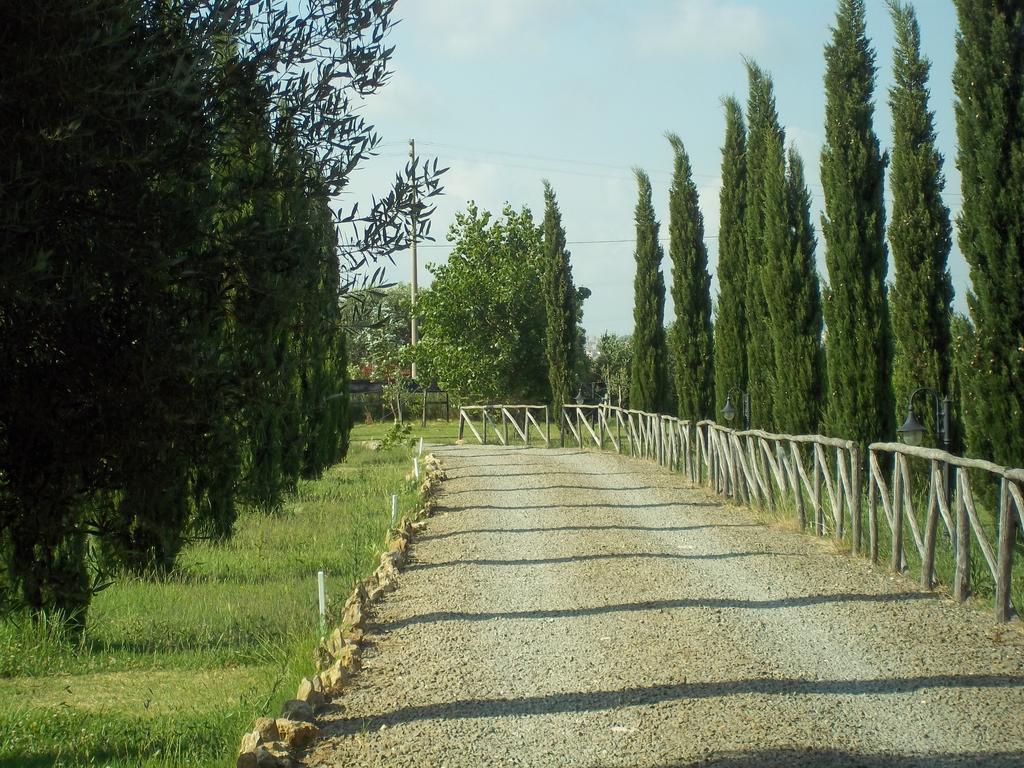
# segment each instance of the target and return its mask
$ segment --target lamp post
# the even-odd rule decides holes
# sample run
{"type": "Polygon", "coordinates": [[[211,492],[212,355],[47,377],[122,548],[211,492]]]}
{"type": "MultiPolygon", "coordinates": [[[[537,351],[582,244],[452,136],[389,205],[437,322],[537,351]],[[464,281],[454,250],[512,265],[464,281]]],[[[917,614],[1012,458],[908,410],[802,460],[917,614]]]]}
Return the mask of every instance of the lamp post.
{"type": "MultiPolygon", "coordinates": [[[[920,394],[931,395],[935,406],[935,424],[936,438],[946,453],[950,453],[951,441],[950,416],[952,402],[948,396],[942,395],[929,387],[919,387],[912,392],[908,401],[906,421],[897,429],[897,435],[909,446],[920,446],[927,431],[926,427],[916,418],[914,411],[914,400],[920,394]]],[[[944,493],[947,504],[951,498],[951,491],[949,477],[949,466],[948,462],[943,461],[943,475],[944,493]]]]}
{"type": "Polygon", "coordinates": [[[934,390],[927,387],[918,387],[911,395],[908,401],[906,421],[897,429],[897,433],[907,445],[920,446],[927,430],[917,419],[914,412],[914,400],[920,394],[930,394],[934,400],[935,410],[935,418],[936,438],[946,452],[950,450],[950,421],[951,401],[949,397],[941,395],[934,390]]]}
{"type": "Polygon", "coordinates": [[[726,421],[731,424],[736,415],[736,409],[731,398],[734,392],[739,397],[742,410],[742,422],[744,430],[750,430],[750,401],[749,394],[734,387],[727,391],[727,397],[726,402],[722,410],[722,414],[726,421]]]}

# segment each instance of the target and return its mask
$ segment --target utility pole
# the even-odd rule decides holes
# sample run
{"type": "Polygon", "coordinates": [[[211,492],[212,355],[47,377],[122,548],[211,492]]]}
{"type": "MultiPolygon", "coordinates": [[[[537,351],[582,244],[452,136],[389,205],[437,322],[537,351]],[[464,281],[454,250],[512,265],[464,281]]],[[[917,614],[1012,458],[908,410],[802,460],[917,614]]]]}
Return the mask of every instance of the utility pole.
{"type": "MultiPolygon", "coordinates": [[[[418,341],[418,335],[416,311],[418,283],[417,248],[417,207],[418,203],[417,196],[418,188],[414,139],[410,139],[410,156],[413,172],[413,205],[411,221],[411,250],[412,262],[411,295],[410,330],[411,346],[415,347],[418,341]]],[[[411,366],[411,376],[414,381],[417,377],[416,363],[414,359],[411,366]]]]}

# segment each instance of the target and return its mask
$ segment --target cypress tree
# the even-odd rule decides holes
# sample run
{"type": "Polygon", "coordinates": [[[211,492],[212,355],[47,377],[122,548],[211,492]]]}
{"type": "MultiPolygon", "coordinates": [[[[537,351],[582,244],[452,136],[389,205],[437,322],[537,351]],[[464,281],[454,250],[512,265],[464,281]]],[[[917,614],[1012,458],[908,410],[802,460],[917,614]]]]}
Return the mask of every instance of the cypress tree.
{"type": "Polygon", "coordinates": [[[650,180],[644,170],[635,170],[639,191],[635,212],[636,234],[634,296],[634,317],[633,352],[631,364],[630,408],[650,412],[661,412],[665,409],[669,393],[667,369],[667,348],[664,324],[665,285],[661,267],[663,252],[658,240],[659,225],[655,218],[650,180]]]}
{"type": "Polygon", "coordinates": [[[790,434],[806,434],[817,432],[821,408],[823,360],[821,345],[822,320],[819,288],[814,255],[816,241],[810,219],[810,196],[804,179],[803,162],[794,148],[789,149],[788,173],[782,148],[775,145],[765,165],[765,232],[764,247],[766,263],[762,275],[768,312],[774,364],[772,380],[772,423],[778,431],[790,434]]]}
{"type": "Polygon", "coordinates": [[[543,255],[541,267],[541,281],[546,313],[546,328],[545,337],[552,408],[558,413],[562,406],[570,401],[574,393],[574,376],[576,364],[577,318],[576,290],[573,283],[569,253],[566,249],[566,237],[555,195],[549,183],[544,181],[545,212],[543,226],[543,255]]]}
{"type": "Polygon", "coordinates": [[[970,267],[972,291],[967,300],[974,327],[975,365],[970,380],[977,408],[967,411],[967,435],[971,452],[1015,468],[1024,465],[1024,208],[1024,39],[1019,31],[1024,27],[1024,10],[1019,3],[995,3],[990,0],[957,0],[959,27],[954,75],[955,107],[959,143],[958,162],[962,177],[963,207],[958,220],[960,247],[970,267]]]}
{"type": "Polygon", "coordinates": [[[747,147],[745,213],[744,217],[747,271],[745,285],[747,388],[751,403],[751,427],[770,427],[772,410],[772,378],[774,374],[774,360],[769,318],[762,279],[766,263],[764,247],[765,231],[765,166],[776,151],[782,151],[784,139],[776,110],[771,77],[752,62],[747,62],[749,83],[748,120],[749,131],[747,147]]]}
{"type": "Polygon", "coordinates": [[[714,400],[714,385],[710,285],[702,215],[700,211],[697,189],[693,181],[690,160],[678,135],[670,133],[666,135],[674,153],[673,180],[669,197],[670,258],[672,263],[672,293],[675,311],[675,320],[670,341],[676,363],[674,373],[679,418],[695,421],[713,416],[714,400]]]}
{"type": "Polygon", "coordinates": [[[892,437],[894,412],[891,385],[891,344],[885,282],[887,267],[883,194],[885,163],[873,126],[874,53],[866,36],[863,0],[841,0],[831,42],[825,47],[826,135],[821,164],[826,210],[822,222],[829,279],[824,308],[827,336],[828,399],[826,417],[827,429],[834,435],[864,443],[892,437]]]}
{"type": "Polygon", "coordinates": [[[741,104],[734,98],[730,97],[723,100],[726,116],[726,130],[722,154],[722,188],[720,194],[720,214],[717,271],[719,291],[714,327],[714,346],[715,414],[720,413],[725,404],[728,391],[734,387],[746,392],[747,383],[746,360],[746,330],[744,306],[746,265],[747,260],[744,228],[745,206],[746,152],[747,138],[741,104]]]}
{"type": "MultiPolygon", "coordinates": [[[[926,386],[946,395],[951,371],[950,312],[953,291],[946,263],[951,245],[950,213],[941,198],[945,183],[942,171],[943,156],[936,151],[933,114],[928,108],[928,81],[930,62],[921,56],[919,27],[912,7],[896,0],[891,0],[890,7],[897,43],[894,53],[894,86],[888,92],[893,118],[893,143],[890,178],[894,206],[888,231],[896,277],[889,296],[893,336],[893,386],[897,421],[903,421],[907,399],[917,386],[926,386]]],[[[926,426],[934,433],[933,408],[923,408],[926,426]]]]}

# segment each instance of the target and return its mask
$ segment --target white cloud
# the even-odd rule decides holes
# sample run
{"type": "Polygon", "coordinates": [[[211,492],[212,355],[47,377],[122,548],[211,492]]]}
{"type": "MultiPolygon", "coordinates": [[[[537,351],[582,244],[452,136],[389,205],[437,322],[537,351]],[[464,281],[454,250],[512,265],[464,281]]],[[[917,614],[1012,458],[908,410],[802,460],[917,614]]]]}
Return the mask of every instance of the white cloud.
{"type": "Polygon", "coordinates": [[[407,120],[410,115],[429,116],[441,101],[441,97],[436,86],[411,74],[407,68],[396,68],[387,82],[379,91],[362,100],[364,114],[368,120],[376,125],[385,122],[397,122],[407,120]]]}
{"type": "Polygon", "coordinates": [[[416,28],[429,38],[434,48],[449,55],[459,57],[471,57],[492,49],[500,43],[506,43],[510,37],[520,34],[535,21],[552,12],[552,3],[546,0],[430,0],[410,5],[408,13],[414,14],[416,28]]]}
{"type": "Polygon", "coordinates": [[[640,47],[662,52],[713,54],[723,55],[754,54],[759,50],[766,38],[768,21],[759,9],[749,4],[716,0],[677,0],[667,4],[664,9],[641,20],[635,34],[635,42],[640,47]]]}

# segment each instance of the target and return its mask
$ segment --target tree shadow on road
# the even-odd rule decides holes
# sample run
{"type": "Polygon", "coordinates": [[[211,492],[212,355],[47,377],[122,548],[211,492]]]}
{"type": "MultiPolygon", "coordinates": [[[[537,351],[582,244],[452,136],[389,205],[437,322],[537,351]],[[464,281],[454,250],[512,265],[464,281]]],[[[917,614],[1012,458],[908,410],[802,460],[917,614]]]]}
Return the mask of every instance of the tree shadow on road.
{"type": "Polygon", "coordinates": [[[843,603],[891,603],[935,599],[935,594],[922,592],[905,592],[885,594],[860,594],[852,593],[820,594],[764,600],[746,600],[730,598],[681,598],[578,608],[490,612],[468,612],[442,611],[420,614],[378,625],[385,631],[394,631],[406,626],[446,621],[458,621],[475,622],[499,620],[555,619],[593,616],[609,614],[684,609],[719,609],[766,610],[807,607],[843,603]]]}
{"type": "Polygon", "coordinates": [[[797,557],[804,558],[808,556],[800,553],[783,553],[771,551],[749,551],[702,554],[681,554],[669,552],[662,553],[654,552],[586,554],[546,558],[498,559],[484,558],[436,562],[421,562],[412,564],[409,568],[410,572],[465,565],[478,566],[532,566],[566,564],[602,560],[654,559],[659,560],[723,560],[753,557],[797,557]]]}
{"type": "MultiPolygon", "coordinates": [[[[758,678],[711,682],[688,682],[597,691],[578,691],[511,698],[490,698],[464,699],[403,707],[366,718],[340,718],[325,726],[326,735],[351,734],[428,720],[451,720],[579,713],[653,705],[670,702],[747,695],[791,697],[813,695],[852,696],[909,694],[931,689],[964,689],[969,688],[1024,689],[1024,676],[974,674],[970,675],[938,675],[875,679],[810,680],[794,678],[758,678]]],[[[730,764],[736,766],[765,764],[740,762],[730,764]]],[[[900,765],[898,761],[866,765],[900,765]]],[[[935,765],[931,761],[904,765],[935,765]]]]}
{"type": "Polygon", "coordinates": [[[674,509],[680,506],[693,507],[709,507],[716,508],[723,505],[716,502],[674,502],[667,502],[636,504],[581,503],[549,504],[535,504],[527,503],[515,505],[484,505],[474,504],[465,506],[464,509],[468,511],[490,510],[501,511],[559,510],[594,509],[622,510],[629,509],[674,509]]]}
{"type": "MultiPolygon", "coordinates": [[[[516,488],[512,487],[500,488],[495,487],[454,490],[444,489],[445,496],[470,494],[521,492],[530,492],[550,490],[570,490],[576,492],[582,492],[591,491],[616,493],[655,490],[653,486],[647,485],[609,488],[578,485],[548,485],[544,486],[532,486],[525,488],[516,488]]],[[[688,491],[690,489],[656,489],[660,490],[678,490],[682,492],[688,491]]],[[[718,502],[704,505],[708,506],[721,506],[718,502]]],[[[690,502],[678,502],[688,504],[690,502]]]]}
{"type": "MultiPolygon", "coordinates": [[[[510,528],[487,528],[467,529],[435,534],[423,534],[417,539],[421,542],[454,538],[467,535],[487,534],[550,533],[564,532],[591,531],[680,532],[722,528],[756,528],[764,526],[753,523],[731,524],[684,525],[676,526],[638,526],[614,524],[510,528]]],[[[446,507],[437,507],[438,511],[451,511],[446,507]]]]}
{"type": "Polygon", "coordinates": [[[556,447],[548,448],[541,445],[514,445],[503,446],[499,444],[489,444],[487,453],[465,453],[456,445],[443,445],[435,446],[436,450],[447,452],[457,452],[458,458],[462,459],[469,458],[495,458],[496,454],[507,452],[520,452],[532,450],[545,451],[557,450],[557,453],[548,454],[555,457],[586,455],[599,453],[599,451],[593,451],[574,449],[560,449],[556,447]]]}
{"type": "MultiPolygon", "coordinates": [[[[620,472],[589,472],[570,470],[539,472],[525,472],[507,473],[510,467],[509,464],[470,464],[447,470],[450,477],[465,477],[474,476],[466,470],[491,469],[501,469],[506,476],[515,476],[520,477],[531,476],[554,475],[592,476],[607,477],[636,475],[636,471],[620,472]],[[465,474],[452,474],[465,472],[465,474]]],[[[550,469],[552,465],[548,462],[518,462],[513,466],[517,469],[525,467],[544,467],[550,469]]]]}
{"type": "Polygon", "coordinates": [[[827,766],[832,768],[1019,768],[1024,760],[1020,752],[979,752],[914,755],[876,753],[866,754],[827,749],[794,747],[716,754],[691,762],[666,763],[650,766],[649,768],[769,768],[817,768],[827,766]]]}

